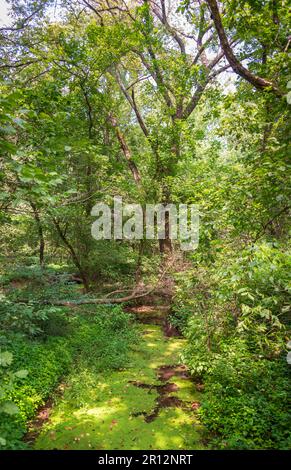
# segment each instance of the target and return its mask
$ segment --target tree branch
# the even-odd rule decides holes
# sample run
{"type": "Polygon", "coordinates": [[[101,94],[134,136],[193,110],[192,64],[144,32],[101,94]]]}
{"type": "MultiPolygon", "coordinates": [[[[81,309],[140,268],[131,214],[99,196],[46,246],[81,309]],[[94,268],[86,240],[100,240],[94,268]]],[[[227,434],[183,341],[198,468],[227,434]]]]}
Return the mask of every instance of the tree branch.
{"type": "Polygon", "coordinates": [[[174,263],[174,259],[170,264],[166,266],[153,286],[149,288],[144,292],[138,294],[134,288],[130,295],[124,297],[118,298],[111,298],[109,296],[118,291],[114,291],[107,294],[103,298],[91,299],[84,299],[73,301],[47,301],[43,303],[52,305],[74,307],[79,305],[94,304],[115,304],[129,302],[129,301],[145,297],[152,293],[159,287],[160,283],[168,271],[174,263]]]}
{"type": "Polygon", "coordinates": [[[131,97],[128,92],[128,88],[126,88],[122,82],[121,78],[119,74],[118,70],[116,70],[115,74],[114,74],[118,84],[122,92],[129,103],[135,114],[141,128],[145,136],[148,137],[149,133],[144,121],[137,107],[134,97],[134,93],[133,89],[132,92],[131,97]]]}
{"type": "Polygon", "coordinates": [[[111,114],[109,114],[108,119],[114,129],[115,129],[116,135],[121,147],[129,168],[133,176],[135,183],[139,186],[140,186],[141,180],[141,176],[138,169],[136,164],[135,163],[132,158],[131,153],[123,134],[122,133],[118,126],[116,118],[111,114]]]}
{"type": "Polygon", "coordinates": [[[168,22],[165,5],[165,1],[164,0],[160,0],[161,2],[162,15],[154,5],[154,2],[150,2],[152,9],[153,12],[160,21],[171,35],[178,45],[182,54],[186,55],[185,45],[183,40],[179,35],[175,29],[168,22]]]}
{"type": "Polygon", "coordinates": [[[158,66],[157,65],[157,60],[154,53],[152,49],[150,47],[149,52],[153,62],[153,66],[150,65],[146,59],[143,54],[136,50],[133,51],[140,57],[140,58],[143,64],[150,74],[155,81],[160,90],[163,97],[168,107],[172,109],[173,105],[172,101],[168,92],[169,87],[164,83],[164,80],[160,70],[158,66]]]}
{"type": "Polygon", "coordinates": [[[212,16],[215,26],[220,42],[222,48],[227,59],[235,73],[239,75],[258,89],[261,90],[270,90],[278,96],[282,97],[284,95],[280,89],[272,82],[256,75],[251,72],[245,67],[244,67],[236,57],[227,38],[222,22],[220,14],[216,0],[207,0],[208,5],[211,12],[212,16]]]}

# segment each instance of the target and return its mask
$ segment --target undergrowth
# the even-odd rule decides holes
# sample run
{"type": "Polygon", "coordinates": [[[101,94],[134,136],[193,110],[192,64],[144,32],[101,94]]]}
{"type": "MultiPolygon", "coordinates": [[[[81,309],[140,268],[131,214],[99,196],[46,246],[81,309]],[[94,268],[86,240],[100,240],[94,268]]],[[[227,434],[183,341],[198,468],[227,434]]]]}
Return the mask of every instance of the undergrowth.
{"type": "MultiPolygon", "coordinates": [[[[24,449],[26,445],[22,439],[27,429],[28,422],[34,417],[38,408],[44,404],[64,375],[68,373],[74,362],[81,354],[83,362],[88,358],[95,363],[96,371],[111,370],[126,367],[130,345],[136,341],[136,333],[134,324],[130,315],[123,312],[121,307],[80,307],[76,312],[58,308],[50,312],[47,307],[40,317],[40,310],[35,312],[24,308],[22,322],[23,326],[32,325],[16,333],[14,323],[11,318],[11,311],[6,312],[10,322],[10,329],[6,320],[5,327],[5,335],[2,328],[0,339],[0,353],[9,353],[13,359],[9,367],[13,372],[22,369],[27,371],[26,378],[14,380],[9,388],[5,387],[5,377],[0,383],[0,404],[8,401],[14,404],[18,409],[11,413],[0,412],[1,418],[0,427],[1,447],[5,449],[24,449]]],[[[2,317],[4,315],[6,304],[2,308],[2,317]]]]}

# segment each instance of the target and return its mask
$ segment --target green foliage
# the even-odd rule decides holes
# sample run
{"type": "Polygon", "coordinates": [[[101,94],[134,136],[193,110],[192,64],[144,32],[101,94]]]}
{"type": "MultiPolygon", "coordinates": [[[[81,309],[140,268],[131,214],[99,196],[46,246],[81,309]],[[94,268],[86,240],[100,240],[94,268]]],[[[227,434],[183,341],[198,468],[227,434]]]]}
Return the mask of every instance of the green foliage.
{"type": "Polygon", "coordinates": [[[63,373],[66,371],[73,358],[73,349],[70,345],[67,339],[55,338],[49,338],[45,343],[32,341],[23,337],[14,335],[10,337],[8,346],[14,357],[13,368],[24,367],[28,370],[28,377],[23,381],[14,381],[7,393],[7,397],[16,405],[19,412],[15,415],[8,416],[1,422],[0,429],[0,433],[6,441],[6,447],[15,449],[25,447],[25,444],[20,440],[25,432],[27,423],[35,414],[38,408],[45,403],[43,402],[54,389],[63,373]]]}
{"type": "Polygon", "coordinates": [[[10,272],[9,271],[2,276],[2,284],[5,288],[5,293],[0,300],[0,315],[1,327],[3,332],[12,332],[31,337],[60,336],[68,333],[70,326],[70,318],[64,309],[50,305],[46,305],[41,300],[50,301],[48,300],[77,298],[78,292],[75,285],[68,282],[70,275],[66,274],[54,273],[51,269],[43,270],[35,266],[23,266],[10,272]]]}
{"type": "Polygon", "coordinates": [[[290,372],[283,356],[278,361],[270,361],[254,355],[249,352],[244,342],[237,340],[229,344],[222,345],[222,350],[220,354],[212,356],[211,367],[205,378],[205,391],[200,412],[201,419],[211,433],[211,448],[228,449],[290,449],[290,430],[291,422],[289,410],[289,398],[291,390],[290,372]]]}
{"type": "MultiPolygon", "coordinates": [[[[20,410],[15,401],[10,399],[10,394],[19,379],[23,379],[27,377],[28,371],[24,369],[19,370],[14,373],[11,369],[11,365],[13,361],[13,354],[8,351],[2,351],[0,348],[0,417],[5,420],[7,417],[12,417],[19,414],[20,410]]],[[[8,442],[6,436],[2,435],[0,430],[0,446],[6,446],[8,442]]]]}
{"type": "Polygon", "coordinates": [[[35,284],[36,283],[41,284],[43,281],[43,272],[39,265],[33,265],[31,266],[16,266],[12,267],[5,273],[1,275],[0,281],[2,285],[6,285],[14,281],[31,281],[35,284]]]}
{"type": "Polygon", "coordinates": [[[0,301],[0,313],[1,329],[8,331],[12,331],[20,333],[25,334],[32,337],[38,335],[42,332],[41,325],[48,318],[49,308],[36,309],[34,305],[30,305],[18,303],[14,303],[9,301],[0,301]]]}
{"type": "MultiPolygon", "coordinates": [[[[237,75],[224,56],[207,2],[178,1],[174,9],[165,8],[161,16],[154,2],[108,0],[108,9],[83,8],[82,2],[60,1],[61,14],[52,20],[47,0],[11,1],[15,26],[1,29],[0,50],[3,63],[0,69],[0,243],[2,248],[0,271],[0,344],[4,349],[1,368],[4,386],[9,383],[8,402],[18,405],[20,413],[6,416],[0,427],[0,445],[18,448],[28,421],[51,392],[79,352],[84,369],[80,375],[84,380],[90,377],[87,370],[89,359],[94,363],[96,373],[122,368],[127,363],[129,345],[137,340],[131,318],[118,307],[81,308],[77,311],[89,315],[86,321],[70,310],[48,305],[56,300],[87,299],[111,288],[118,291],[138,283],[152,284],[161,263],[157,241],[115,240],[95,241],[91,234],[92,208],[96,202],[107,202],[112,208],[112,197],[119,194],[127,203],[169,203],[198,204],[201,221],[199,247],[193,254],[185,255],[181,273],[176,276],[176,291],[170,320],[188,338],[183,356],[192,373],[203,377],[206,389],[201,415],[212,436],[212,446],[222,448],[287,448],[286,389],[287,370],[281,363],[290,330],[288,226],[290,191],[288,187],[290,120],[289,114],[290,62],[289,9],[286,1],[223,0],[218,2],[225,33],[234,56],[250,73],[237,75]],[[73,285],[69,279],[72,272],[82,279],[82,285],[73,285]],[[24,381],[14,367],[30,371],[24,381]],[[271,80],[273,85],[266,89],[262,84],[271,80]]],[[[10,403],[3,410],[14,410],[10,403]]],[[[80,386],[78,400],[82,401],[80,386]]]]}
{"type": "Polygon", "coordinates": [[[244,251],[241,255],[232,265],[223,272],[218,272],[220,287],[219,298],[224,301],[229,301],[231,296],[235,295],[236,304],[239,311],[237,322],[237,333],[246,340],[251,351],[271,356],[278,354],[284,346],[285,328],[284,322],[290,307],[289,303],[290,295],[290,277],[289,273],[290,259],[290,254],[276,245],[266,243],[244,251]]]}
{"type": "MultiPolygon", "coordinates": [[[[85,367],[86,361],[90,361],[97,371],[106,371],[126,367],[128,353],[130,345],[136,342],[137,336],[131,316],[123,312],[121,307],[100,307],[84,310],[88,318],[83,318],[77,314],[71,315],[69,320],[60,309],[52,309],[43,324],[43,332],[39,339],[33,341],[25,336],[13,333],[6,332],[6,344],[7,352],[0,353],[1,369],[10,365],[13,357],[13,366],[16,372],[12,371],[9,376],[9,381],[5,387],[5,410],[7,414],[12,406],[19,411],[15,416],[10,413],[0,424],[0,434],[4,448],[22,448],[26,445],[20,440],[25,432],[28,421],[34,416],[37,410],[54,390],[61,378],[68,370],[74,358],[79,357],[85,367]],[[28,374],[24,382],[20,381],[26,374],[26,369],[28,374]]],[[[6,374],[4,381],[6,385],[8,375],[6,374]]],[[[1,379],[1,393],[2,391],[2,377],[1,379]]]]}
{"type": "Polygon", "coordinates": [[[175,316],[183,326],[188,342],[183,354],[183,359],[188,365],[193,375],[202,377],[205,385],[205,393],[202,398],[201,417],[209,432],[209,445],[213,448],[244,449],[285,449],[290,447],[290,417],[288,413],[288,397],[291,388],[290,375],[286,361],[285,345],[290,321],[288,314],[289,272],[289,254],[274,244],[261,243],[260,245],[236,253],[230,250],[216,257],[216,263],[211,267],[201,264],[194,270],[179,276],[175,305],[175,316]]]}
{"type": "Polygon", "coordinates": [[[91,365],[94,364],[97,370],[118,369],[127,365],[127,358],[129,346],[137,341],[137,335],[135,330],[132,316],[124,312],[120,306],[99,306],[98,313],[94,316],[93,321],[90,325],[90,330],[87,326],[78,334],[83,337],[82,344],[82,353],[85,363],[87,358],[91,365]]]}
{"type": "MultiPolygon", "coordinates": [[[[25,122],[20,116],[18,117],[14,114],[19,105],[21,101],[21,93],[18,89],[16,92],[7,94],[1,94],[0,101],[0,151],[4,153],[14,153],[16,150],[16,146],[9,140],[9,136],[13,135],[17,132],[17,128],[22,128],[25,122]]],[[[0,174],[0,179],[4,176],[1,172],[0,174]]],[[[22,115],[26,113],[22,110],[22,115]]]]}

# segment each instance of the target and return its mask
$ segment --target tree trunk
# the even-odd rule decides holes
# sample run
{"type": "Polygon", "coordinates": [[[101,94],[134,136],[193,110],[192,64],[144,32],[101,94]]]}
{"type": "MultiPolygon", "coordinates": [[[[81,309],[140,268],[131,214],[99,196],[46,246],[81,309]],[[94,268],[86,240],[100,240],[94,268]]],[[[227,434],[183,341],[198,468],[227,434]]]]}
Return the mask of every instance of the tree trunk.
{"type": "Polygon", "coordinates": [[[164,255],[166,255],[172,253],[173,249],[172,245],[172,241],[170,237],[170,224],[169,213],[167,210],[165,213],[165,239],[160,239],[159,241],[159,245],[160,253],[164,255]]]}
{"type": "Polygon", "coordinates": [[[83,269],[76,253],[73,247],[69,241],[66,237],[60,226],[59,222],[55,219],[53,219],[53,222],[60,237],[70,253],[73,261],[79,272],[81,278],[83,282],[85,290],[87,293],[89,290],[89,283],[87,275],[83,269]]]}
{"type": "Polygon", "coordinates": [[[115,130],[117,138],[120,144],[122,151],[127,162],[129,168],[132,174],[134,180],[137,186],[140,187],[141,181],[141,176],[136,164],[132,158],[131,152],[128,146],[124,136],[120,129],[119,129],[117,121],[115,117],[111,114],[109,116],[109,121],[112,126],[115,130]]]}
{"type": "Polygon", "coordinates": [[[44,266],[44,260],[45,242],[44,238],[43,229],[38,209],[36,205],[31,201],[30,200],[30,204],[32,208],[34,214],[34,218],[37,226],[38,231],[39,245],[39,260],[40,266],[43,270],[44,266]]]}

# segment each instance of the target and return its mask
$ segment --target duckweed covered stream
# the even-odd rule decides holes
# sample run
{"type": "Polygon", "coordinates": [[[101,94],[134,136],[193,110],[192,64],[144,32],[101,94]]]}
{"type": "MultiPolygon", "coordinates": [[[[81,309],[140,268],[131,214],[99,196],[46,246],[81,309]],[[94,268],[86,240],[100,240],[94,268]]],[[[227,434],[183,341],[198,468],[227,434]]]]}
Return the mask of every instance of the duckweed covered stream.
{"type": "Polygon", "coordinates": [[[32,426],[29,435],[35,449],[128,449],[155,449],[159,450],[174,449],[203,449],[201,441],[201,428],[197,414],[200,392],[189,376],[184,366],[178,363],[184,340],[176,337],[165,337],[161,327],[156,325],[140,325],[141,341],[131,347],[129,368],[122,370],[97,373],[94,364],[84,367],[81,360],[61,386],[62,392],[57,393],[53,404],[42,410],[32,426]]]}

